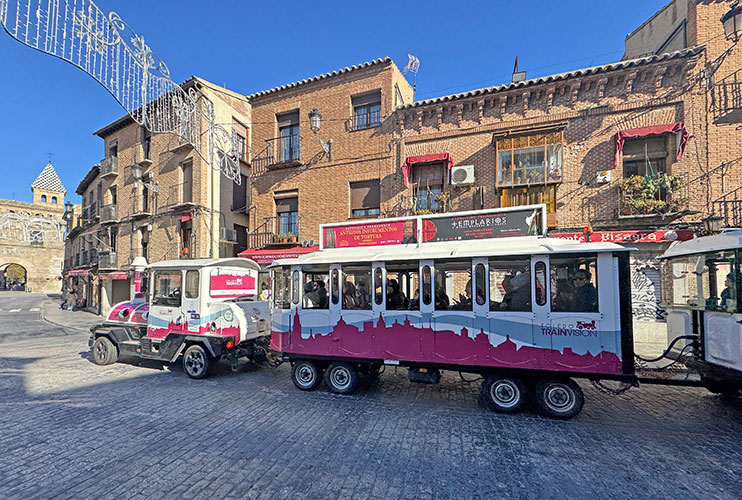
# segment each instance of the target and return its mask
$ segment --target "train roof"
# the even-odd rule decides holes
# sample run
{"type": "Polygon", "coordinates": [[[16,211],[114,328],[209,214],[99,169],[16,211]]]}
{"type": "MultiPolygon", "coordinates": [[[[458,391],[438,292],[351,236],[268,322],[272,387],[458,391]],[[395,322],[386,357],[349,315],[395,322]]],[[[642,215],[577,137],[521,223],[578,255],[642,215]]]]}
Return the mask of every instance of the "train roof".
{"type": "Polygon", "coordinates": [[[161,261],[153,263],[148,266],[151,269],[199,269],[205,267],[240,267],[259,271],[260,267],[257,263],[250,259],[238,257],[234,258],[211,258],[189,259],[180,259],[161,261]]]}
{"type": "Polygon", "coordinates": [[[735,230],[715,235],[701,237],[681,242],[674,242],[665,252],[660,258],[666,258],[726,250],[735,249],[742,249],[742,230],[735,230]]]}
{"type": "Polygon", "coordinates": [[[438,242],[432,243],[325,249],[289,259],[281,259],[274,262],[273,266],[334,264],[332,263],[399,261],[431,259],[445,259],[487,257],[525,256],[558,253],[612,252],[634,250],[614,243],[585,243],[567,239],[534,236],[475,240],[438,242]]]}

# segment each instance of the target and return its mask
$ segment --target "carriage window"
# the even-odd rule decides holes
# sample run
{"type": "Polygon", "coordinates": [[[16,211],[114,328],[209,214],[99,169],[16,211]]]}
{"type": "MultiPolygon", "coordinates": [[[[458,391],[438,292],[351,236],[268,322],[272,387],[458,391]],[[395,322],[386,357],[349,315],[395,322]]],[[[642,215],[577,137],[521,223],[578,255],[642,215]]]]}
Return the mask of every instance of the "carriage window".
{"type": "Polygon", "coordinates": [[[432,296],[431,291],[431,270],[430,266],[423,266],[423,277],[422,281],[423,287],[422,296],[423,304],[430,305],[432,296]]]}
{"type": "Polygon", "coordinates": [[[300,279],[298,271],[293,271],[292,278],[292,301],[295,305],[299,303],[299,295],[300,279]]]}
{"type": "Polygon", "coordinates": [[[597,265],[597,258],[593,256],[571,256],[567,257],[558,257],[550,258],[552,301],[551,310],[557,312],[598,312],[597,265]]]}
{"type": "Polygon", "coordinates": [[[530,267],[530,258],[522,258],[506,260],[489,260],[490,311],[531,311],[531,290],[530,267]]]}
{"type": "Polygon", "coordinates": [[[450,261],[446,262],[437,262],[435,266],[435,280],[434,297],[436,310],[448,310],[471,311],[473,298],[472,291],[471,268],[471,261],[450,261]]]}
{"type": "Polygon", "coordinates": [[[181,303],[181,283],[182,277],[180,272],[176,271],[157,271],[154,276],[154,289],[153,304],[157,305],[174,306],[179,306],[181,303]]]}
{"type": "Polygon", "coordinates": [[[485,266],[482,264],[477,264],[475,267],[476,298],[477,305],[484,305],[486,302],[486,277],[485,266]]]}
{"type": "Polygon", "coordinates": [[[369,310],[372,308],[371,299],[371,266],[349,266],[343,267],[342,302],[342,309],[354,309],[369,310]]]}
{"type": "Polygon", "coordinates": [[[536,301],[537,305],[542,306],[546,305],[546,266],[544,262],[537,262],[535,265],[535,281],[536,301]]]}
{"type": "Polygon", "coordinates": [[[381,305],[383,302],[383,286],[382,269],[378,266],[374,271],[374,291],[375,301],[376,305],[381,305]]]}
{"type": "Polygon", "coordinates": [[[334,269],[331,274],[332,278],[331,279],[331,285],[332,293],[331,291],[333,305],[337,305],[339,302],[340,293],[339,295],[340,286],[339,273],[337,269],[334,269]]]}
{"type": "Polygon", "coordinates": [[[704,257],[697,255],[670,259],[662,263],[661,276],[662,282],[661,286],[662,306],[702,306],[704,298],[703,290],[710,288],[704,285],[704,281],[708,282],[708,270],[704,264],[704,257]]]}
{"type": "Polygon", "coordinates": [[[419,310],[420,304],[419,268],[417,263],[402,263],[396,262],[387,264],[386,269],[387,276],[386,299],[386,310],[419,310]]]}
{"type": "Polygon", "coordinates": [[[282,309],[290,309],[290,273],[288,269],[282,269],[280,268],[275,270],[274,275],[274,289],[273,294],[275,307],[282,309]]]}
{"type": "Polygon", "coordinates": [[[329,278],[329,274],[322,269],[306,269],[303,274],[304,277],[302,307],[304,309],[329,309],[329,296],[328,292],[329,278]]]}
{"type": "Polygon", "coordinates": [[[738,312],[738,295],[737,291],[738,275],[735,251],[726,251],[705,255],[705,266],[703,280],[703,295],[705,299],[705,309],[715,311],[738,312]]]}
{"type": "Polygon", "coordinates": [[[185,297],[189,299],[193,299],[198,298],[199,292],[199,271],[195,270],[190,270],[186,272],[186,276],[185,297]]]}

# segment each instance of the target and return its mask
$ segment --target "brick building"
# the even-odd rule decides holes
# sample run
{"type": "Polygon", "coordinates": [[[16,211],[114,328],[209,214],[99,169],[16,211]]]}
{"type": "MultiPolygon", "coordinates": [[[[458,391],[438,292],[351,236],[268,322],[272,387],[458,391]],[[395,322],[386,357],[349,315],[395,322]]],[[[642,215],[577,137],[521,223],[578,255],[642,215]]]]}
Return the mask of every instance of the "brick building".
{"type": "Polygon", "coordinates": [[[636,313],[640,319],[661,320],[657,258],[672,240],[702,232],[707,222],[722,215],[725,226],[742,226],[742,133],[729,124],[742,104],[732,99],[739,94],[742,49],[724,36],[720,18],[730,9],[731,1],[705,0],[674,0],[627,36],[625,58],[614,63],[416,102],[410,100],[410,87],[387,58],[248,96],[253,107],[252,205],[251,248],[271,247],[282,233],[298,233],[297,242],[317,240],[317,224],[376,216],[500,207],[531,203],[546,203],[551,234],[582,239],[582,228],[590,224],[596,240],[626,241],[640,250],[634,254],[634,286],[636,313]],[[315,107],[322,113],[321,139],[333,139],[333,161],[314,155],[322,150],[309,128],[307,114],[315,107]],[[355,131],[356,115],[364,124],[366,96],[375,91],[381,114],[374,127],[355,131]]]}
{"type": "MultiPolygon", "coordinates": [[[[250,133],[250,110],[245,97],[192,76],[183,86],[184,90],[195,89],[199,101],[207,100],[213,105],[216,122],[222,124],[232,133],[241,153],[242,183],[238,185],[207,164],[193,147],[172,134],[151,134],[127,115],[95,132],[103,140],[105,157],[100,163],[93,166],[75,191],[83,198],[81,222],[68,236],[65,275],[87,284],[86,290],[87,304],[94,310],[106,312],[112,303],[129,298],[130,282],[130,265],[135,257],[142,256],[151,262],[169,259],[232,256],[246,247],[247,217],[246,213],[248,180],[246,164],[250,133]],[[135,171],[141,171],[141,179],[136,178],[135,171]]],[[[208,151],[207,138],[206,133],[202,137],[202,151],[208,151]]]]}

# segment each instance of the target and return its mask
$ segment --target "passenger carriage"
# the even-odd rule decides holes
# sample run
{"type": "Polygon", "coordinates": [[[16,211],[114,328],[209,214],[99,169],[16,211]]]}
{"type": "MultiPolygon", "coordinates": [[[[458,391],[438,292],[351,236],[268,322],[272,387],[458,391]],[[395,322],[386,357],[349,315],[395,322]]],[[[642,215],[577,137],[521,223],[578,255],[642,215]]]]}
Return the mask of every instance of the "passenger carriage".
{"type": "Polygon", "coordinates": [[[573,378],[628,380],[634,373],[634,366],[628,249],[611,243],[585,243],[545,237],[544,206],[533,206],[491,211],[468,212],[321,226],[321,250],[297,258],[277,261],[273,266],[272,347],[292,363],[292,381],[301,390],[313,390],[324,380],[333,392],[345,394],[355,391],[359,377],[374,377],[383,365],[408,367],[410,380],[437,383],[442,369],[483,375],[482,394],[486,403],[495,411],[516,412],[531,394],[544,414],[567,418],[579,413],[585,398],[573,378]]]}
{"type": "Polygon", "coordinates": [[[742,231],[738,230],[672,244],[662,257],[662,304],[668,312],[667,317],[668,339],[674,357],[683,356],[694,370],[700,373],[703,385],[713,392],[732,395],[742,390],[742,276],[739,271],[742,258],[742,231]]]}

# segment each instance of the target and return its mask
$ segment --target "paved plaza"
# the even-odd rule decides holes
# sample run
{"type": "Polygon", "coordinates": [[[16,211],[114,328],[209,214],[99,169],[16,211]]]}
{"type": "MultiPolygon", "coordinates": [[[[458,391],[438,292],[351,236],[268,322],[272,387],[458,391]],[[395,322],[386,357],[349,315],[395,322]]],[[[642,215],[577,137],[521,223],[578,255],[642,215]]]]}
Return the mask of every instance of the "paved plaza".
{"type": "MultiPolygon", "coordinates": [[[[570,421],[549,420],[529,411],[514,415],[493,414],[478,403],[479,382],[467,383],[456,373],[446,373],[438,387],[409,383],[403,370],[387,369],[378,382],[351,396],[336,396],[322,387],[311,394],[296,390],[289,378],[289,366],[259,368],[244,362],[236,374],[221,364],[211,378],[200,381],[188,379],[179,368],[120,363],[100,368],[88,360],[85,330],[56,327],[38,319],[29,319],[27,325],[15,324],[13,337],[0,342],[0,406],[4,424],[0,439],[0,499],[241,498],[535,498],[634,498],[737,499],[742,488],[742,400],[726,401],[701,389],[645,386],[620,396],[604,395],[585,382],[586,403],[582,414],[570,421]],[[43,336],[30,330],[44,328],[43,336]]],[[[77,315],[69,322],[82,326],[88,320],[77,315]]]]}

